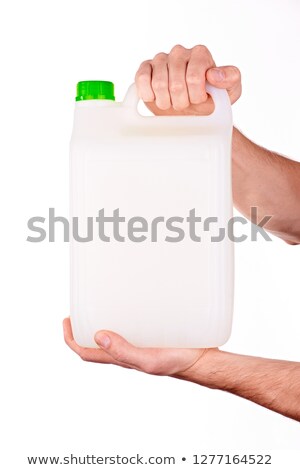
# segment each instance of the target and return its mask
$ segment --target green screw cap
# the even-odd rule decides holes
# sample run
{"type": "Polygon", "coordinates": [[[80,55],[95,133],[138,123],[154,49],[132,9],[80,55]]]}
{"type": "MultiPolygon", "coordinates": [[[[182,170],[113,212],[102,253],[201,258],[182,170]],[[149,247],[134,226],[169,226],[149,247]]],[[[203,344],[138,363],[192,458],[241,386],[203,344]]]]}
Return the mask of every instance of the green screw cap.
{"type": "Polygon", "coordinates": [[[89,100],[99,99],[106,100],[115,100],[114,91],[114,83],[107,81],[82,81],[77,83],[77,92],[76,101],[89,100]]]}

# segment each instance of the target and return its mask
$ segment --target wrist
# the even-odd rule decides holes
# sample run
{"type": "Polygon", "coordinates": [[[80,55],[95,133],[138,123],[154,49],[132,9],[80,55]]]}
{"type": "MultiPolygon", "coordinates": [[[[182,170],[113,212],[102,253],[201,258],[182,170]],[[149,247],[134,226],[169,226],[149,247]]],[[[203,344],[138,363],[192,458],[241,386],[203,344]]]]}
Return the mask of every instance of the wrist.
{"type": "Polygon", "coordinates": [[[215,348],[210,349],[206,349],[201,357],[197,361],[197,362],[187,369],[177,374],[176,377],[185,380],[193,382],[209,388],[224,388],[225,384],[225,376],[228,376],[231,360],[231,354],[215,348]]]}

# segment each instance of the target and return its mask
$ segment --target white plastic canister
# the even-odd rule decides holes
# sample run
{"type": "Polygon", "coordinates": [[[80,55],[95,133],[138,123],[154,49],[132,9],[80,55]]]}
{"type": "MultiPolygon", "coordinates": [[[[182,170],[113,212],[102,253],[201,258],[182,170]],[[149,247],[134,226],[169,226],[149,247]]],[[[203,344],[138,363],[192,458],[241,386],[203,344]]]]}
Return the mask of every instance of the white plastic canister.
{"type": "MultiPolygon", "coordinates": [[[[215,108],[210,116],[141,116],[137,110],[138,98],[134,84],[130,87],[123,103],[116,103],[112,95],[102,94],[79,96],[75,109],[74,124],[71,142],[71,214],[74,234],[71,238],[71,320],[75,340],[82,346],[95,348],[94,335],[100,329],[113,330],[137,346],[162,347],[215,347],[224,344],[230,336],[233,305],[233,245],[228,236],[228,222],[232,215],[231,174],[231,150],[232,118],[230,102],[226,91],[216,89],[207,84],[207,90],[214,100],[215,108]]],[[[111,82],[92,82],[96,86],[113,89],[111,82]]],[[[91,82],[80,82],[83,88],[91,82]]]]}

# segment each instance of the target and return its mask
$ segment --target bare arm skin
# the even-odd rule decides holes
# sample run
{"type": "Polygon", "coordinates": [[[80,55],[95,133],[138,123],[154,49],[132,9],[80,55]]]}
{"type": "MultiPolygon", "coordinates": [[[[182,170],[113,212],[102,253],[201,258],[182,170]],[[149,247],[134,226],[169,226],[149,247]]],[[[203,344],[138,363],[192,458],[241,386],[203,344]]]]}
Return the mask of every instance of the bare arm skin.
{"type": "Polygon", "coordinates": [[[259,146],[252,142],[234,127],[233,133],[232,164],[233,178],[233,193],[234,203],[237,209],[250,220],[250,208],[256,206],[258,210],[258,221],[266,215],[273,216],[264,227],[268,231],[281,238],[290,244],[300,244],[300,163],[284,157],[259,146]]]}
{"type": "MultiPolygon", "coordinates": [[[[291,418],[300,421],[300,363],[239,355],[213,349],[173,349],[137,348],[116,333],[102,330],[96,333],[95,338],[98,348],[81,348],[74,340],[69,319],[64,319],[64,332],[65,340],[69,347],[84,360],[136,369],[150,374],[165,375],[193,382],[207,387],[226,391],[244,398],[291,418]]],[[[250,219],[250,208],[256,206],[258,210],[258,220],[267,215],[272,216],[265,228],[290,244],[300,244],[300,164],[261,147],[252,142],[235,128],[233,134],[233,196],[235,205],[241,213],[250,219]]],[[[206,80],[214,86],[226,89],[232,104],[241,96],[241,79],[239,70],[232,66],[216,67],[211,54],[205,46],[197,46],[191,49],[176,45],[169,54],[161,53],[142,63],[136,75],[136,82],[139,95],[153,113],[157,115],[208,114],[213,111],[213,102],[204,89],[206,80]]]]}
{"type": "Polygon", "coordinates": [[[214,389],[226,391],[249,400],[292,419],[300,421],[300,363],[287,361],[240,355],[217,350],[209,350],[209,359],[198,362],[191,368],[175,376],[175,377],[193,382],[214,389]]]}

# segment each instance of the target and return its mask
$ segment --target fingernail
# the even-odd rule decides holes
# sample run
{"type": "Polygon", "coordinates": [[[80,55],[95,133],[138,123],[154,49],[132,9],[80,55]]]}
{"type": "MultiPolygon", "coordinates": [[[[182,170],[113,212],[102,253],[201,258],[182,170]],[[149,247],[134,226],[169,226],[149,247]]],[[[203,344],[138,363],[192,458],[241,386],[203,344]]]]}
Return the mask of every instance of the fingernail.
{"type": "Polygon", "coordinates": [[[96,341],[99,345],[105,349],[106,349],[110,346],[111,342],[110,337],[105,334],[99,333],[97,333],[95,337],[96,341]]]}
{"type": "Polygon", "coordinates": [[[225,73],[220,69],[216,68],[212,68],[210,71],[212,75],[212,78],[216,81],[223,81],[225,78],[225,73]]]}

